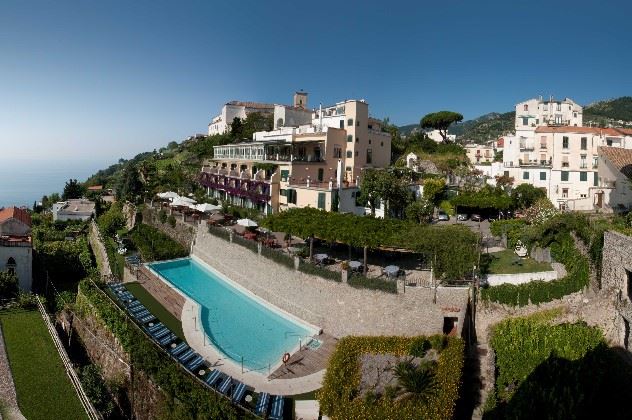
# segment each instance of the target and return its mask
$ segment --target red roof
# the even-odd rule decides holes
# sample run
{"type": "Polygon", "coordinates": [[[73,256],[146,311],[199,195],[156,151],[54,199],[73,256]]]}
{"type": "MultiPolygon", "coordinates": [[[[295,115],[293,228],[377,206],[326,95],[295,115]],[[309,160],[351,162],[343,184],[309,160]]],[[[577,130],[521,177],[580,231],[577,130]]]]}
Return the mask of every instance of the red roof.
{"type": "Polygon", "coordinates": [[[92,191],[99,191],[103,189],[103,186],[101,185],[97,185],[95,186],[91,186],[87,188],[87,190],[92,191]]]}
{"type": "Polygon", "coordinates": [[[497,147],[504,147],[504,138],[502,137],[497,140],[497,147]]]}
{"type": "Polygon", "coordinates": [[[8,207],[0,211],[0,223],[11,218],[14,218],[31,227],[31,218],[29,214],[26,210],[20,208],[14,207],[8,207]]]}

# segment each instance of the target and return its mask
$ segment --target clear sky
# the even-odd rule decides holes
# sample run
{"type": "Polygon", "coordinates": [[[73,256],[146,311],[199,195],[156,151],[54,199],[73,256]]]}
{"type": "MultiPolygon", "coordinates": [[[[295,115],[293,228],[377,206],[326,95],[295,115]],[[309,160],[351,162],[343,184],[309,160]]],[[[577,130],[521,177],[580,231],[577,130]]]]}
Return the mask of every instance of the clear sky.
{"type": "Polygon", "coordinates": [[[509,111],[517,101],[540,95],[568,96],[583,104],[602,99],[632,94],[632,32],[630,28],[632,2],[628,1],[413,1],[198,1],[55,1],[3,0],[0,6],[0,151],[6,157],[44,159],[116,159],[152,149],[194,133],[206,133],[208,122],[224,103],[232,99],[289,103],[294,90],[303,89],[310,93],[310,105],[329,104],[347,98],[366,98],[373,116],[390,118],[397,124],[415,123],[427,112],[445,109],[459,111],[468,119],[492,111],[509,111]]]}

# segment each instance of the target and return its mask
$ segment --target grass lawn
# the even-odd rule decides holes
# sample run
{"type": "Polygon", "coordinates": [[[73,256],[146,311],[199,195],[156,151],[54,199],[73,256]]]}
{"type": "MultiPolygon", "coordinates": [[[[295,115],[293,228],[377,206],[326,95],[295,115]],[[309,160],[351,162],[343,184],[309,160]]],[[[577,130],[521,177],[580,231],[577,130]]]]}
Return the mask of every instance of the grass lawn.
{"type": "Polygon", "coordinates": [[[175,317],[169,312],[145,289],[138,283],[126,283],[125,285],[130,292],[155,316],[168,328],[181,339],[185,339],[183,334],[181,321],[175,317]]]}
{"type": "Polygon", "coordinates": [[[87,419],[85,412],[66,373],[60,358],[39,312],[31,311],[14,310],[0,313],[0,323],[2,327],[9,360],[17,393],[19,407],[24,416],[30,420],[43,419],[87,419]]]}
{"type": "Polygon", "coordinates": [[[481,267],[484,272],[488,274],[510,274],[525,273],[547,271],[551,271],[553,267],[548,263],[540,263],[530,258],[519,258],[513,250],[505,250],[499,252],[481,255],[481,267]]]}

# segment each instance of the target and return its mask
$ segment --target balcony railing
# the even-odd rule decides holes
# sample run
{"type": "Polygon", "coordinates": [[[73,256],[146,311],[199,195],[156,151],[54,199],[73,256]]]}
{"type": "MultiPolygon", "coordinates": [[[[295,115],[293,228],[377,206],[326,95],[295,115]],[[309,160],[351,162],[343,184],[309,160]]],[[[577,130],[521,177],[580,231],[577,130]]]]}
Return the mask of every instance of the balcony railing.
{"type": "Polygon", "coordinates": [[[524,160],[520,159],[519,161],[519,165],[522,166],[552,166],[552,159],[546,160],[539,160],[535,159],[531,160],[524,160]]]}

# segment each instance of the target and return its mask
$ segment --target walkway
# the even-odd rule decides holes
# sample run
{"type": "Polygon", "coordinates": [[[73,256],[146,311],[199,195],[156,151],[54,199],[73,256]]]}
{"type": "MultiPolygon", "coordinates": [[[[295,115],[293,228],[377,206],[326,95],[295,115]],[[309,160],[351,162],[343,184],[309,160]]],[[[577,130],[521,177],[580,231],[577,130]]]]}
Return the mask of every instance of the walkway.
{"type": "MultiPolygon", "coordinates": [[[[15,388],[6,351],[1,326],[0,329],[0,402],[4,407],[6,420],[26,420],[19,410],[15,388]]],[[[0,420],[3,418],[0,412],[0,420]]]]}

